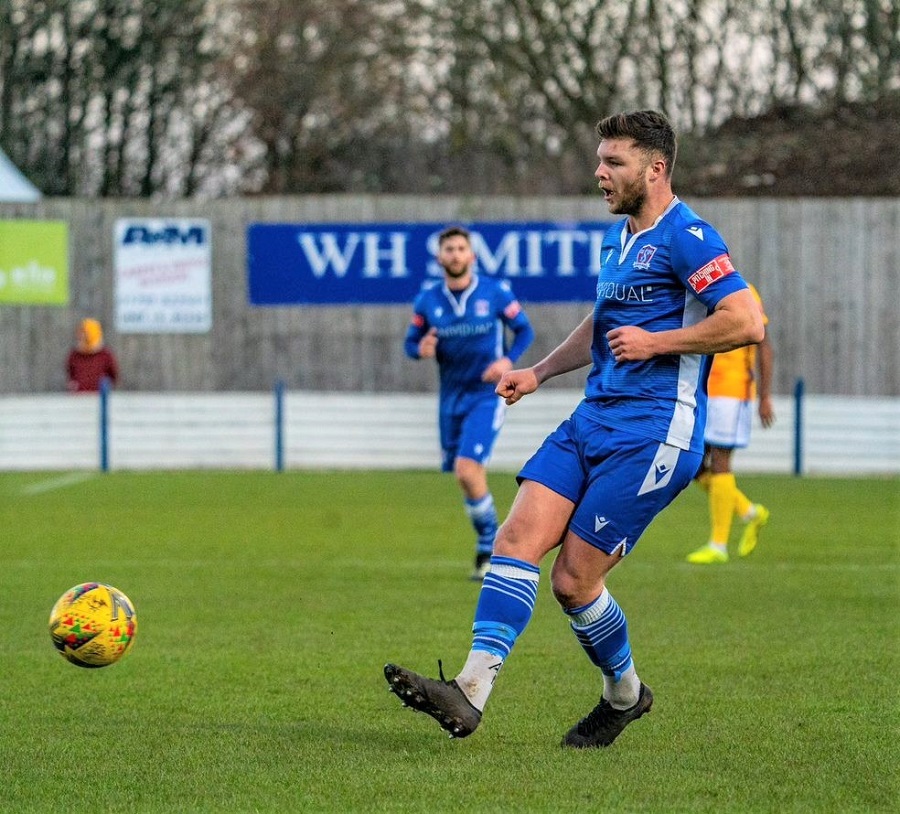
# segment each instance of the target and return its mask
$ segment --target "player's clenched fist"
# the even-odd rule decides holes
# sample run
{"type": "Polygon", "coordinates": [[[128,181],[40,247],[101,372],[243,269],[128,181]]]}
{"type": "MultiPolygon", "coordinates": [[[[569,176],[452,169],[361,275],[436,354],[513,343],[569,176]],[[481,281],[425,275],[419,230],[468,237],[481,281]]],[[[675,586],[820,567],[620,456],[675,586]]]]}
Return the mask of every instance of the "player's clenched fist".
{"type": "Polygon", "coordinates": [[[433,327],[421,338],[418,346],[418,350],[420,358],[433,358],[436,352],[437,338],[437,329],[433,327]]]}
{"type": "Polygon", "coordinates": [[[621,326],[607,332],[606,337],[613,356],[616,362],[631,361],[641,361],[649,359],[655,355],[653,334],[635,326],[621,326]]]}
{"type": "Polygon", "coordinates": [[[512,369],[512,363],[508,358],[504,356],[490,364],[485,370],[482,375],[482,381],[498,383],[502,375],[512,369]]]}
{"type": "Polygon", "coordinates": [[[512,405],[524,396],[533,392],[539,387],[539,381],[532,368],[521,369],[509,371],[502,376],[495,390],[500,397],[504,398],[507,405],[512,405]]]}

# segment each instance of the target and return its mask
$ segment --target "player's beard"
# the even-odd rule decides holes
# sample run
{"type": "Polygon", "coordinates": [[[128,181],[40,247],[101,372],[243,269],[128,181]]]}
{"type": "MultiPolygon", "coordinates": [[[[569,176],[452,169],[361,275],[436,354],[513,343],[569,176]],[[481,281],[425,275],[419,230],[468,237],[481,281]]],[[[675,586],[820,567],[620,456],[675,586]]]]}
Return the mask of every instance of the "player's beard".
{"type": "Polygon", "coordinates": [[[441,265],[448,276],[454,279],[458,279],[466,275],[469,270],[469,266],[465,263],[462,267],[456,268],[445,265],[441,265]]]}
{"type": "Polygon", "coordinates": [[[646,182],[642,173],[619,194],[619,202],[608,208],[611,214],[635,216],[641,212],[646,201],[647,189],[646,182]]]}

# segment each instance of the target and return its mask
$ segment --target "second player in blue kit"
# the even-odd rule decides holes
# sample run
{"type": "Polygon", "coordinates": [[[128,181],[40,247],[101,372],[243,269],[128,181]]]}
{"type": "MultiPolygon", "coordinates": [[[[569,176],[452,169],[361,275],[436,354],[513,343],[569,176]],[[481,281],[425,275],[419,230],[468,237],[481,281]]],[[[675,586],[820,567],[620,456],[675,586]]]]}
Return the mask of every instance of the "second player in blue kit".
{"type": "Polygon", "coordinates": [[[534,333],[527,316],[516,299],[508,282],[477,274],[472,270],[475,259],[468,230],[453,225],[439,235],[438,262],[444,270],[444,279],[426,282],[413,305],[413,313],[404,344],[407,355],[414,359],[433,358],[437,361],[439,380],[439,428],[443,471],[454,473],[464,496],[466,512],[476,532],[476,550],[472,579],[481,580],[487,572],[497,530],[497,513],[487,480],[486,466],[504,419],[506,403],[494,392],[501,376],[511,368],[533,341],[534,333]]]}

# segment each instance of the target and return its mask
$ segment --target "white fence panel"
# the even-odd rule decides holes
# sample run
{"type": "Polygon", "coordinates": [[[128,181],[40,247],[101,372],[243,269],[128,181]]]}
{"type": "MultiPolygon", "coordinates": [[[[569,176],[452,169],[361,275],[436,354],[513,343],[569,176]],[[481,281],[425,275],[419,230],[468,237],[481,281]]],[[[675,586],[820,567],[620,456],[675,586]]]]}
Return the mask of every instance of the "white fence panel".
{"type": "Polygon", "coordinates": [[[823,472],[836,472],[897,473],[900,469],[900,399],[881,399],[829,396],[807,397],[804,413],[804,471],[812,473],[823,472]]]}
{"type": "Polygon", "coordinates": [[[422,394],[356,394],[295,392],[287,394],[285,400],[285,466],[289,468],[361,468],[384,469],[407,468],[433,468],[440,461],[436,427],[437,410],[435,397],[422,394]]]}
{"type": "Polygon", "coordinates": [[[10,396],[0,399],[0,470],[43,470],[96,468],[100,467],[99,446],[99,398],[89,395],[53,395],[10,396]]]}
{"type": "Polygon", "coordinates": [[[271,394],[257,393],[166,394],[118,393],[110,396],[109,465],[115,469],[257,468],[271,468],[274,464],[274,400],[271,394]]]}
{"type": "MultiPolygon", "coordinates": [[[[277,459],[276,398],[273,393],[180,393],[111,393],[108,404],[107,463],[110,469],[275,468],[277,459]]],[[[440,465],[436,396],[429,394],[366,394],[287,392],[283,400],[282,465],[290,469],[435,469],[440,465]]],[[[803,471],[807,474],[900,474],[900,400],[812,395],[803,399],[803,471]]],[[[0,470],[73,470],[101,468],[100,400],[97,396],[37,395],[0,398],[0,470]]],[[[509,408],[490,466],[495,471],[516,471],[557,424],[567,417],[582,396],[579,390],[547,389],[509,408]]],[[[775,398],[776,424],[765,431],[756,423],[749,448],[736,452],[735,471],[792,474],[795,463],[795,401],[789,396],[775,398]]]]}

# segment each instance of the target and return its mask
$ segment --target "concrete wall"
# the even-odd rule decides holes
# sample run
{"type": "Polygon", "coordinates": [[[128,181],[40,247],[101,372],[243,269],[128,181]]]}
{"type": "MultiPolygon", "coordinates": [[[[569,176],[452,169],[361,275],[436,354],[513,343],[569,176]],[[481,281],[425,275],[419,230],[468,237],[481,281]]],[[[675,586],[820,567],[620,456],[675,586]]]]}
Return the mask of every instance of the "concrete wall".
{"type": "MultiPolygon", "coordinates": [[[[79,318],[96,315],[107,328],[107,341],[121,359],[123,390],[157,392],[265,391],[280,377],[292,389],[343,392],[433,392],[437,378],[430,364],[410,361],[402,353],[401,341],[408,318],[407,307],[251,307],[247,301],[245,229],[252,222],[331,222],[608,219],[600,198],[495,198],[372,196],[317,196],[161,203],[152,201],[47,199],[36,204],[0,204],[0,218],[62,219],[70,223],[70,305],[62,307],[0,306],[0,394],[50,393],[64,390],[63,362],[79,318]],[[113,329],[113,225],[119,217],[201,217],[211,220],[213,240],[213,329],[205,335],[117,335],[113,329]]],[[[767,304],[776,354],[776,393],[791,394],[796,378],[804,377],[809,392],[878,397],[900,394],[900,199],[815,199],[687,200],[722,231],[737,265],[760,289],[767,304]]],[[[538,359],[560,342],[586,313],[589,305],[528,305],[538,336],[524,363],[538,359]]],[[[581,374],[569,374],[552,387],[580,388],[581,374]]]]}

